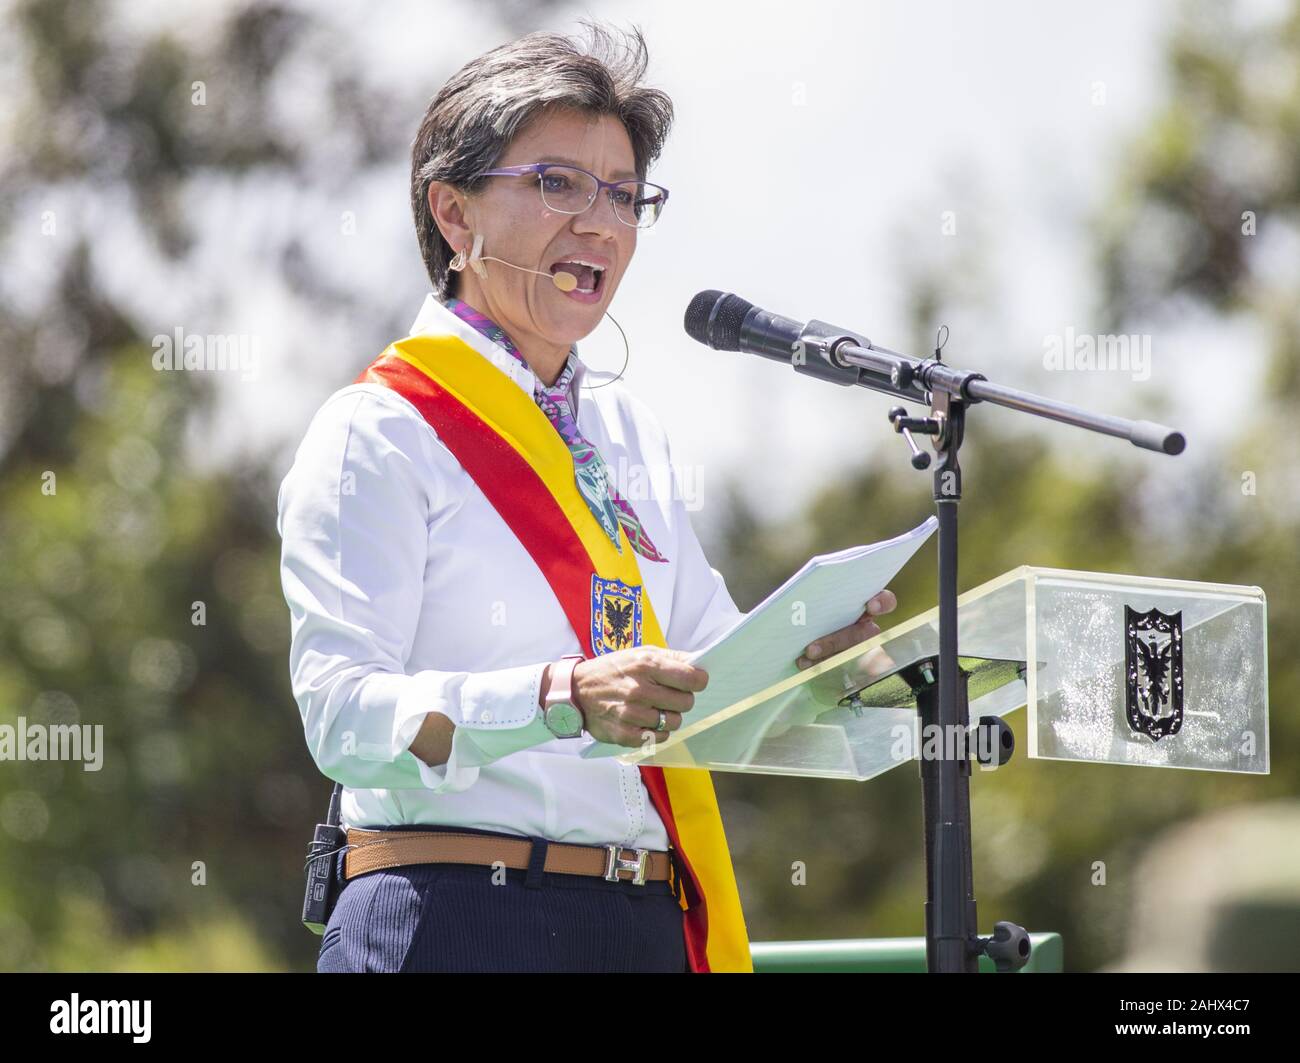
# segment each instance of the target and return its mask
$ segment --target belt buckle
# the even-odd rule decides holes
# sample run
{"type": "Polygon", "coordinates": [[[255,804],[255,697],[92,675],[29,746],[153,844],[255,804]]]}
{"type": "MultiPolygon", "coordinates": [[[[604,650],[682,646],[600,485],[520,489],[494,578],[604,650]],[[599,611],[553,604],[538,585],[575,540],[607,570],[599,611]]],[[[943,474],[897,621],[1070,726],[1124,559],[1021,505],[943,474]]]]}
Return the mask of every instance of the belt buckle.
{"type": "Polygon", "coordinates": [[[647,866],[650,850],[644,849],[632,849],[637,855],[636,859],[623,859],[620,854],[621,850],[628,847],[607,844],[603,847],[609,851],[604,878],[610,882],[629,881],[619,877],[619,872],[626,870],[635,872],[631,881],[637,885],[643,885],[646,880],[647,866]]]}

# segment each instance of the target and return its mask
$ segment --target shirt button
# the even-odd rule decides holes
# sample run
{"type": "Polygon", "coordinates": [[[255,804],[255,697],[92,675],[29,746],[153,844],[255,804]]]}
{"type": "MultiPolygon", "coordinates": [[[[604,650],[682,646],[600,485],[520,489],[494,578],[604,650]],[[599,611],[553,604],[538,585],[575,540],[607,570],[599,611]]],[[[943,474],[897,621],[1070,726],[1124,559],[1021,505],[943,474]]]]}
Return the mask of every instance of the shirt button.
{"type": "Polygon", "coordinates": [[[483,710],[480,716],[481,721],[486,723],[492,721],[492,714],[490,710],[483,710]]]}

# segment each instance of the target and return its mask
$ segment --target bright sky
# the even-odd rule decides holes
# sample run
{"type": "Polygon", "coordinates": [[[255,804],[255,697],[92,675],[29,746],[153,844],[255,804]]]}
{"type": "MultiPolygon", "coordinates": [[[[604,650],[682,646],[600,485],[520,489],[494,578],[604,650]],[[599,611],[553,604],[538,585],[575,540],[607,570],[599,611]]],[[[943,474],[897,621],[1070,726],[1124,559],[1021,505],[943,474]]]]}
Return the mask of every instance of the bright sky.
{"type": "MultiPolygon", "coordinates": [[[[901,351],[928,354],[910,330],[904,299],[907,278],[924,262],[938,270],[949,361],[1008,384],[1109,412],[1166,421],[1192,434],[1189,456],[1223,434],[1245,403],[1262,356],[1248,331],[1197,321],[1150,325],[1151,374],[1050,372],[1043,367],[1045,336],[1098,331],[1087,229],[1128,149],[1162,97],[1161,36],[1176,9],[1167,2],[882,2],[612,2],[563,8],[542,27],[574,34],[580,14],[643,29],[652,55],[648,82],[672,94],[678,121],[652,178],[670,187],[673,197],[658,227],[644,238],[611,308],[632,343],[627,384],[657,411],[683,464],[704,492],[699,528],[710,524],[712,491],[737,474],[760,510],[775,518],[793,511],[848,463],[883,460],[908,475],[905,447],[885,422],[890,400],[871,391],[834,388],[753,356],[712,351],[688,339],[681,325],[686,304],[701,289],[729,290],[788,318],[832,320],[901,351]],[[1245,375],[1227,392],[1197,393],[1197,374],[1230,347],[1245,375]]],[[[315,407],[377,353],[373,338],[410,325],[427,286],[409,219],[406,157],[341,183],[353,145],[337,141],[320,84],[324,62],[347,67],[393,95],[395,116],[413,136],[427,101],[457,67],[506,38],[472,3],[405,1],[380,8],[357,2],[311,8],[337,23],[352,51],[304,51],[278,75],[276,118],[312,151],[314,182],[303,188],[259,182],[199,184],[189,207],[201,230],[196,256],[185,272],[153,267],[108,209],[94,218],[101,267],[148,335],[176,328],[257,334],[262,355],[256,383],[223,378],[218,416],[200,447],[212,461],[236,460],[239,451],[279,448],[283,468],[315,407]],[[294,236],[360,306],[309,319],[268,250],[294,236]],[[355,232],[339,233],[344,211],[355,219],[355,232]]],[[[149,1],[126,5],[128,27],[170,25],[187,34],[212,5],[149,1]]],[[[1043,440],[1096,456],[1144,455],[1119,442],[1044,424],[1043,440]]],[[[624,356],[618,329],[605,322],[579,345],[589,364],[616,371],[624,356]]],[[[928,485],[917,476],[918,510],[928,506],[928,485]]],[[[222,91],[221,71],[206,71],[210,92],[222,91]]],[[[1017,417],[985,406],[979,417],[1017,417]]]]}

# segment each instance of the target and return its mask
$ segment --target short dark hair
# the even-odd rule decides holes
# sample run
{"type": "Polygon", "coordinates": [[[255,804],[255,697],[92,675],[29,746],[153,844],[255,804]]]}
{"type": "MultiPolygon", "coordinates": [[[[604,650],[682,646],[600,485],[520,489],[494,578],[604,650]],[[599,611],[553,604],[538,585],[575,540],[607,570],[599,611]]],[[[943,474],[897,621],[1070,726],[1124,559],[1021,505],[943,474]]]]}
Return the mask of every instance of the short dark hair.
{"type": "Polygon", "coordinates": [[[579,20],[591,32],[591,46],[584,52],[573,39],[551,32],[534,32],[473,59],[451,77],[429,104],[412,148],[411,202],[420,250],[436,294],[443,299],[452,294],[456,274],[448,268],[454,252],[437,227],[427,200],[430,183],[440,180],[472,195],[486,179],[473,176],[495,167],[516,134],[548,107],[568,107],[597,116],[610,113],[622,122],[632,143],[637,177],[643,180],[662,150],[674,117],[671,99],[664,91],[639,85],[649,61],[643,34],[633,26],[620,55],[615,50],[614,34],[593,21],[579,20]]]}

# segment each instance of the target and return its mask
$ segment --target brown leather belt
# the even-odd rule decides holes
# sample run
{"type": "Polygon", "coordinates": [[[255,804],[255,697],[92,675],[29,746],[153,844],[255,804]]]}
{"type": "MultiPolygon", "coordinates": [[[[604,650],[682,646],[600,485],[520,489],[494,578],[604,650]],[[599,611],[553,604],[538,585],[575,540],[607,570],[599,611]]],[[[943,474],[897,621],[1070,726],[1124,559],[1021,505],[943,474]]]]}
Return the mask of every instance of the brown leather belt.
{"type": "MultiPolygon", "coordinates": [[[[517,839],[454,832],[380,831],[350,828],[346,830],[347,847],[344,856],[344,875],[347,880],[372,871],[410,864],[435,863],[466,863],[490,866],[499,861],[507,867],[521,869],[529,868],[533,841],[523,836],[517,839]]],[[[673,881],[670,852],[640,849],[611,844],[595,846],[548,842],[543,870],[547,872],[599,876],[609,881],[628,881],[640,885],[647,881],[673,881]]]]}

